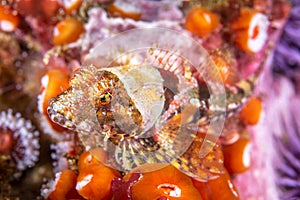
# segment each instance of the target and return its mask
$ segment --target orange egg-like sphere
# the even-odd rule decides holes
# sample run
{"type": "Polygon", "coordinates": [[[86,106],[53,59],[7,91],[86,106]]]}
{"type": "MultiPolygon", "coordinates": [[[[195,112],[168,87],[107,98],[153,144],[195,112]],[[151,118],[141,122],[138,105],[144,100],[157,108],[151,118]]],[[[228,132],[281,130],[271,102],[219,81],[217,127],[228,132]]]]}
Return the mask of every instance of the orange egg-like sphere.
{"type": "Polygon", "coordinates": [[[250,98],[246,105],[243,108],[240,113],[240,118],[243,123],[247,125],[255,125],[258,123],[262,112],[263,104],[261,99],[257,97],[254,97],[250,98]]]}
{"type": "Polygon", "coordinates": [[[186,17],[184,25],[186,29],[202,38],[206,37],[212,32],[218,28],[220,24],[220,20],[218,15],[208,10],[201,8],[197,7],[189,11],[186,17]]]}
{"type": "Polygon", "coordinates": [[[218,178],[211,180],[206,181],[208,182],[200,182],[193,179],[193,183],[200,193],[202,198],[202,200],[237,200],[239,199],[239,195],[232,181],[230,176],[226,170],[224,174],[220,174],[218,178]]]}
{"type": "Polygon", "coordinates": [[[11,32],[15,30],[18,26],[20,21],[20,17],[11,9],[7,7],[0,5],[0,30],[7,32],[11,32]]]}
{"type": "Polygon", "coordinates": [[[176,199],[185,200],[201,200],[201,196],[197,190],[193,185],[191,178],[187,176],[181,172],[171,165],[151,172],[147,172],[142,174],[142,178],[133,185],[131,189],[132,193],[132,199],[137,200],[152,200],[161,199],[178,200],[176,199]]]}
{"type": "Polygon", "coordinates": [[[54,45],[63,45],[68,44],[74,42],[78,40],[80,36],[84,31],[85,30],[82,22],[74,18],[69,17],[61,21],[55,26],[53,36],[53,41],[54,45]]]}
{"type": "Polygon", "coordinates": [[[77,181],[77,174],[76,174],[71,170],[66,169],[59,173],[58,173],[57,177],[55,181],[55,185],[52,192],[51,192],[47,198],[47,200],[58,200],[77,199],[83,199],[77,192],[75,188],[77,181]]]}
{"type": "Polygon", "coordinates": [[[260,51],[262,49],[266,42],[268,37],[268,31],[269,21],[267,17],[263,14],[258,12],[258,11],[248,8],[242,8],[240,14],[231,24],[232,33],[233,39],[237,46],[242,50],[248,53],[256,53],[260,51]]]}
{"type": "Polygon", "coordinates": [[[230,174],[234,174],[241,173],[247,171],[250,167],[251,163],[250,156],[250,146],[251,148],[249,136],[247,137],[241,136],[235,143],[228,145],[224,145],[222,149],[223,150],[224,160],[224,164],[226,168],[229,172],[230,174]]]}
{"type": "Polygon", "coordinates": [[[85,199],[98,200],[109,200],[112,198],[111,183],[113,179],[121,177],[118,171],[103,165],[92,165],[90,166],[79,170],[79,174],[77,180],[76,189],[80,195],[84,197],[85,199]]]}

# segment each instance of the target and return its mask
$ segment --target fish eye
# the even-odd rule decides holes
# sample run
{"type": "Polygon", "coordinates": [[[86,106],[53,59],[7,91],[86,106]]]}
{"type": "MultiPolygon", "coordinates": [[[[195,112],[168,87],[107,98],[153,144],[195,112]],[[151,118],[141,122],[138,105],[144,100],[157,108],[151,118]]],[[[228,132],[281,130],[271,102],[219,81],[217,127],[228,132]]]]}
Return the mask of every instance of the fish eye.
{"type": "Polygon", "coordinates": [[[106,104],[110,103],[112,98],[112,94],[109,92],[105,92],[105,93],[100,95],[99,99],[101,103],[105,105],[106,104]]]}

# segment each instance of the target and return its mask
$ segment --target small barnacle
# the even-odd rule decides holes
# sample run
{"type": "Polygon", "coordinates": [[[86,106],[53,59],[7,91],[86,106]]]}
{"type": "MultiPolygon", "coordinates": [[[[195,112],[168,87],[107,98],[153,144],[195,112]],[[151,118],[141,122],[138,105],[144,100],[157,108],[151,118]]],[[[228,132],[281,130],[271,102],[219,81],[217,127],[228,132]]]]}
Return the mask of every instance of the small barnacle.
{"type": "MultiPolygon", "coordinates": [[[[39,132],[34,130],[31,122],[21,117],[20,113],[13,114],[11,108],[7,111],[1,111],[0,116],[0,147],[1,163],[3,157],[8,156],[10,160],[9,165],[15,167],[19,172],[23,171],[28,168],[33,166],[38,161],[39,151],[39,132]]],[[[21,173],[15,173],[14,176],[19,176],[21,173]]]]}

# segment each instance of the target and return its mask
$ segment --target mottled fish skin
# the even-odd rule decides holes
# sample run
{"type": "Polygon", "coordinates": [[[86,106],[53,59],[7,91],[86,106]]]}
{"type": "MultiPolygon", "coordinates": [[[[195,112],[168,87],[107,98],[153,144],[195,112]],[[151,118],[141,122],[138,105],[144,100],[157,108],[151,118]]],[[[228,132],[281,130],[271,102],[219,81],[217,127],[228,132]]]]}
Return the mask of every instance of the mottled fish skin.
{"type": "Polygon", "coordinates": [[[114,131],[109,130],[110,132],[108,133],[110,138],[118,138],[120,134],[125,135],[129,133],[125,133],[120,129],[118,129],[115,120],[116,117],[118,120],[118,124],[127,130],[132,130],[130,135],[134,135],[133,132],[138,133],[143,131],[140,129],[136,130],[135,128],[139,126],[134,126],[135,124],[141,126],[142,122],[142,117],[139,111],[136,107],[134,103],[129,96],[124,88],[124,86],[117,76],[109,72],[104,71],[99,75],[102,79],[95,84],[92,96],[94,97],[94,105],[96,109],[96,113],[98,121],[103,131],[105,130],[105,126],[115,127],[114,131]],[[133,119],[133,127],[128,123],[128,119],[133,119]],[[113,98],[116,103],[112,105],[113,98]]]}

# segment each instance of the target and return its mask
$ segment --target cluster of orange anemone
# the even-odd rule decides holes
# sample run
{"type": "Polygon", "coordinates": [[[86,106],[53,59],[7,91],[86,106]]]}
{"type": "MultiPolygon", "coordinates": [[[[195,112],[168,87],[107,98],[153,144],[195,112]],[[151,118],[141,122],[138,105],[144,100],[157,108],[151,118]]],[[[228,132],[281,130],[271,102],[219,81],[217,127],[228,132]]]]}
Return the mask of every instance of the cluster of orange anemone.
{"type": "MultiPolygon", "coordinates": [[[[224,155],[224,164],[227,170],[222,174],[218,174],[216,178],[203,182],[194,179],[186,175],[171,165],[160,166],[156,166],[160,164],[146,164],[140,166],[123,176],[120,172],[105,165],[106,155],[104,151],[100,149],[95,149],[82,153],[79,158],[77,164],[77,170],[66,169],[56,174],[56,178],[49,190],[46,196],[48,200],[61,199],[87,199],[110,200],[124,199],[143,200],[151,200],[156,199],[160,200],[171,199],[207,200],[212,199],[239,199],[239,195],[231,179],[231,175],[240,173],[246,171],[249,167],[249,138],[245,137],[241,137],[238,141],[230,145],[221,147],[224,155]]],[[[258,108],[258,104],[252,102],[257,100],[251,100],[248,106],[243,110],[241,114],[251,106],[258,108]]],[[[254,120],[251,116],[248,120],[254,120]]]]}
{"type": "Polygon", "coordinates": [[[238,199],[238,194],[231,180],[230,175],[226,172],[216,179],[205,182],[199,182],[186,175],[171,165],[167,165],[157,170],[146,172],[140,172],[155,166],[156,164],[143,165],[122,177],[119,172],[109,167],[102,164],[101,160],[105,159],[105,155],[101,149],[95,149],[84,153],[79,157],[78,164],[78,171],[74,171],[66,169],[56,175],[56,178],[48,192],[47,199],[51,200],[58,199],[96,199],[100,200],[123,199],[145,200],[162,199],[187,199],[191,200],[208,199],[238,199]]]}
{"type": "MultiPolygon", "coordinates": [[[[247,53],[257,53],[263,48],[267,39],[269,20],[264,14],[254,9],[248,8],[242,8],[238,16],[227,25],[232,34],[232,41],[238,48],[247,53]]],[[[47,9],[47,5],[41,5],[42,9],[46,16],[50,15],[57,12],[57,11],[61,6],[67,16],[56,24],[53,31],[52,43],[55,45],[65,45],[76,41],[84,31],[83,21],[78,18],[74,17],[74,13],[79,12],[80,7],[83,2],[82,0],[75,0],[69,1],[65,0],[56,5],[49,4],[49,9],[47,9]],[[50,8],[55,11],[48,13],[50,8]]],[[[192,9],[187,13],[184,27],[192,33],[204,39],[214,32],[218,32],[224,25],[220,16],[212,11],[201,7],[197,7],[192,9]]],[[[118,0],[107,6],[107,11],[111,16],[115,17],[130,18],[135,20],[139,20],[141,16],[140,10],[131,3],[118,0]]],[[[17,12],[10,7],[0,5],[0,28],[2,31],[11,32],[17,28],[21,19],[17,12]]],[[[21,1],[17,4],[17,8],[22,11],[30,12],[33,5],[25,1],[21,1]]]]}
{"type": "Polygon", "coordinates": [[[221,16],[209,10],[199,7],[197,7],[190,10],[187,14],[185,22],[184,27],[192,33],[202,38],[206,38],[214,32],[218,32],[222,28],[227,27],[230,31],[233,43],[241,50],[247,53],[256,53],[263,49],[267,39],[268,33],[269,22],[268,17],[254,9],[248,8],[241,8],[239,15],[227,24],[222,22],[221,16]]]}
{"type": "Polygon", "coordinates": [[[22,22],[23,18],[21,17],[20,13],[25,16],[28,15],[36,16],[42,18],[50,18],[56,15],[59,9],[63,10],[65,14],[65,18],[60,21],[54,26],[52,36],[52,44],[56,46],[57,45],[63,45],[71,43],[76,41],[84,31],[83,22],[75,17],[74,13],[79,12],[79,9],[82,3],[82,0],[73,0],[53,1],[42,1],[38,2],[32,1],[16,1],[13,7],[8,5],[0,5],[0,30],[6,32],[11,32],[15,31],[22,22]]]}
{"type": "MultiPolygon", "coordinates": [[[[65,45],[77,41],[84,32],[85,32],[83,20],[79,17],[80,7],[84,2],[81,0],[71,0],[53,1],[43,1],[39,2],[29,1],[17,1],[15,6],[16,10],[12,7],[8,5],[0,5],[0,30],[6,32],[11,32],[15,31],[18,27],[22,19],[19,13],[21,13],[24,15],[36,15],[43,18],[50,18],[56,15],[59,9],[63,10],[65,14],[65,17],[56,23],[53,29],[52,34],[52,44],[55,46],[65,45]]],[[[115,17],[130,18],[135,20],[139,20],[141,15],[140,11],[130,3],[121,1],[115,1],[107,6],[107,10],[110,15],[115,17]]]]}

